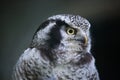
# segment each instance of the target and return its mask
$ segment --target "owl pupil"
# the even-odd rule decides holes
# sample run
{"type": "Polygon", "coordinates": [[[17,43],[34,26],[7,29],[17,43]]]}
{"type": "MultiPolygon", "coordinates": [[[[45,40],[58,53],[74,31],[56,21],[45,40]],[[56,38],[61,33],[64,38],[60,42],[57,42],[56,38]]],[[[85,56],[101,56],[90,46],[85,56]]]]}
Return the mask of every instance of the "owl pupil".
{"type": "Polygon", "coordinates": [[[73,30],[69,30],[69,33],[73,33],[73,30]]]}

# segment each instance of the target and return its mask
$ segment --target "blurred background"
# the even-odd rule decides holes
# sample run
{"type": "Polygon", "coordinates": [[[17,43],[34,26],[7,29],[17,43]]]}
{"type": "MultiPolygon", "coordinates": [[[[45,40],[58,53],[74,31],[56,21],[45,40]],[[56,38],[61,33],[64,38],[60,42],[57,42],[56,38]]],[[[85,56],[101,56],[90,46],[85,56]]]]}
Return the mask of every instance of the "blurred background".
{"type": "Polygon", "coordinates": [[[119,72],[120,64],[119,57],[120,51],[119,53],[120,33],[119,35],[120,29],[119,31],[120,23],[120,0],[1,0],[0,5],[0,80],[11,80],[11,76],[13,67],[17,61],[19,57],[23,52],[29,45],[31,41],[33,35],[36,30],[40,24],[50,16],[57,14],[76,14],[86,18],[90,21],[91,25],[92,49],[92,53],[96,59],[96,65],[98,69],[101,80],[118,80],[119,78],[119,72]]]}

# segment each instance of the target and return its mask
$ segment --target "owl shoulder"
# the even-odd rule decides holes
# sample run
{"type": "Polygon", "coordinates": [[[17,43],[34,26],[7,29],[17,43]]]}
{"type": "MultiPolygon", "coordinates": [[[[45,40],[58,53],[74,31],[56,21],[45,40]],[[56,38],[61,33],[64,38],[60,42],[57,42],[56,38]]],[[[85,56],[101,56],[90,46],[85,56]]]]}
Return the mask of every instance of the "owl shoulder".
{"type": "Polygon", "coordinates": [[[27,49],[26,49],[22,55],[20,57],[17,63],[14,68],[14,70],[13,74],[14,72],[13,76],[14,80],[21,80],[22,79],[23,80],[23,78],[27,80],[28,79],[36,79],[38,75],[41,75],[41,72],[38,71],[42,70],[42,68],[48,64],[50,63],[44,59],[41,54],[41,51],[36,48],[29,48],[27,49]]]}
{"type": "Polygon", "coordinates": [[[42,51],[36,48],[28,48],[28,50],[27,48],[21,56],[18,62],[31,65],[31,66],[35,65],[33,66],[38,66],[36,65],[41,66],[45,63],[48,64],[46,63],[50,63],[49,62],[44,55],[44,53],[42,53],[42,51]]]}

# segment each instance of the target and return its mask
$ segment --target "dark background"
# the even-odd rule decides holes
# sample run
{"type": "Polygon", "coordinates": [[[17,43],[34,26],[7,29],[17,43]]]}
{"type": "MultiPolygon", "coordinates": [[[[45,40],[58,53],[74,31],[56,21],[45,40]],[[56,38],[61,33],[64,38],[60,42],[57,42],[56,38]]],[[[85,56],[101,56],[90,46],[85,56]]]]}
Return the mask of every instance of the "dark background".
{"type": "Polygon", "coordinates": [[[92,45],[92,53],[96,59],[96,65],[98,69],[100,76],[101,80],[119,80],[119,74],[120,76],[119,70],[120,66],[119,65],[119,56],[120,52],[119,48],[120,38],[119,40],[120,34],[120,29],[119,31],[120,23],[120,0],[2,0],[0,3],[0,80],[11,80],[12,69],[19,57],[28,46],[29,45],[33,35],[36,30],[41,23],[42,22],[48,17],[52,15],[64,13],[75,14],[81,15],[89,20],[91,24],[91,29],[92,45]]]}

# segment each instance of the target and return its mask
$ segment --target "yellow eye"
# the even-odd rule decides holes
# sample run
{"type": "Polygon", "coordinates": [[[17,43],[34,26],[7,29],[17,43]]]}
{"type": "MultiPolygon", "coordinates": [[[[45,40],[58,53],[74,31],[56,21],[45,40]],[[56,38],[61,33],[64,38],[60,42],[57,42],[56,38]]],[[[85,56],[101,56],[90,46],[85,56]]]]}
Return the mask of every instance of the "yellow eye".
{"type": "Polygon", "coordinates": [[[67,34],[72,35],[76,34],[75,33],[75,29],[71,28],[68,28],[67,30],[67,34]]]}

